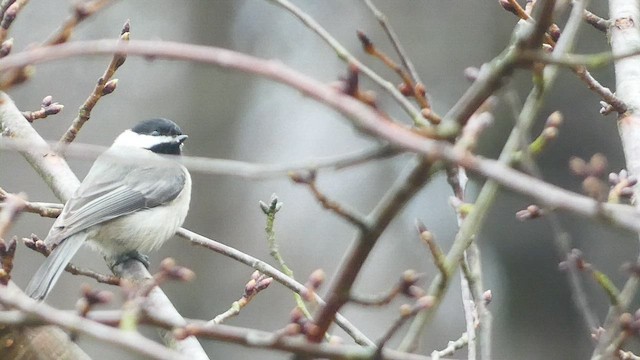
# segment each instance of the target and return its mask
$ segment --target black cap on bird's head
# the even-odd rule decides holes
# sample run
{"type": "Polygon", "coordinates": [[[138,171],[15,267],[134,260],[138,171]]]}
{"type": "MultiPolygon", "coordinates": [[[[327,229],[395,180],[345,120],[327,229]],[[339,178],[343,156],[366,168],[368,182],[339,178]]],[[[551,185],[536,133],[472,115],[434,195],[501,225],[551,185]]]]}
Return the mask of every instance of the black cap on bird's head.
{"type": "Polygon", "coordinates": [[[162,118],[157,118],[141,121],[129,130],[126,131],[116,139],[115,144],[119,145],[141,147],[157,153],[163,154],[180,155],[184,140],[188,138],[177,124],[170,120],[162,118]]]}
{"type": "Polygon", "coordinates": [[[157,136],[176,136],[183,135],[181,128],[174,122],[168,119],[162,118],[155,118],[153,119],[145,120],[140,122],[131,129],[134,132],[139,134],[157,136]]]}

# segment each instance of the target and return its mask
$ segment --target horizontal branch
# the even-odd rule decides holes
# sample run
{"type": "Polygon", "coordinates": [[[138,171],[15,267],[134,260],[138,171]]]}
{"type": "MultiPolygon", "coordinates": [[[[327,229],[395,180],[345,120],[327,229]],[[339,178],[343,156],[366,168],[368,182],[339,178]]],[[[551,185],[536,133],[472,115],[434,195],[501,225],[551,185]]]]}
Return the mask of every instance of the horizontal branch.
{"type": "MultiPolygon", "coordinates": [[[[259,164],[233,160],[183,155],[179,156],[171,155],[162,156],[180,162],[192,172],[207,174],[235,176],[251,179],[260,179],[284,176],[288,176],[292,173],[322,170],[338,170],[362,164],[373,160],[386,158],[397,155],[399,152],[386,145],[379,145],[370,148],[336,156],[320,158],[280,164],[259,164]]],[[[65,158],[72,158],[86,160],[94,160],[105,152],[108,148],[104,146],[74,142],[65,146],[65,158]]],[[[0,137],[0,149],[16,150],[20,152],[38,150],[44,152],[49,151],[51,145],[56,145],[55,141],[41,146],[32,144],[28,141],[0,137]]],[[[130,156],[111,156],[110,159],[114,161],[132,161],[130,156]]]]}
{"type": "MultiPolygon", "coordinates": [[[[143,313],[141,317],[141,323],[185,334],[242,345],[247,347],[272,350],[277,350],[323,358],[334,359],[375,359],[376,347],[351,345],[336,343],[314,343],[306,341],[303,336],[291,336],[287,334],[285,329],[274,332],[270,332],[248,328],[219,324],[213,326],[202,320],[188,319],[186,326],[159,318],[154,314],[143,313]]],[[[123,311],[113,310],[91,311],[87,314],[87,318],[104,324],[118,324],[123,315],[123,311]]],[[[380,359],[393,360],[430,360],[428,356],[414,354],[384,349],[380,359]]],[[[24,319],[19,313],[11,312],[0,314],[0,321],[10,321],[14,323],[24,319]]]]}
{"type": "Polygon", "coordinates": [[[254,348],[280,350],[303,355],[326,359],[349,360],[368,360],[372,359],[391,360],[430,360],[431,357],[387,349],[382,349],[379,356],[375,348],[350,345],[327,343],[313,343],[308,341],[303,337],[292,337],[258,330],[225,325],[208,326],[198,323],[191,323],[185,328],[190,336],[191,335],[234,343],[254,348]]]}
{"type": "Polygon", "coordinates": [[[469,170],[494,180],[501,185],[535,200],[546,207],[567,210],[582,216],[601,220],[634,232],[640,232],[640,214],[630,207],[618,207],[601,204],[590,198],[563,189],[522,173],[496,161],[487,159],[461,151],[456,151],[449,143],[426,138],[392,122],[373,109],[321,82],[288,67],[277,61],[261,59],[226,49],[173,42],[132,40],[128,43],[118,43],[112,40],[97,40],[68,43],[54,46],[37,48],[8,56],[0,60],[0,72],[8,69],[26,65],[84,55],[109,54],[116,52],[125,52],[132,55],[199,62],[262,76],[292,87],[342,113],[361,131],[387,141],[397,148],[418,153],[431,159],[441,159],[464,167],[469,170]]]}

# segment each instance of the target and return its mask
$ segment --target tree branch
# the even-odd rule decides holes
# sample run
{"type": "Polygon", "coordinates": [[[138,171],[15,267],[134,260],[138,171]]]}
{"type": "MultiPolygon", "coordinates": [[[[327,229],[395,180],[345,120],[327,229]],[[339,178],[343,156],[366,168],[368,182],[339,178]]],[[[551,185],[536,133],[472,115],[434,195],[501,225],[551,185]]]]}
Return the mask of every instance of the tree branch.
{"type": "MultiPolygon", "coordinates": [[[[179,228],[177,236],[181,237],[196,245],[202,246],[243,263],[271,277],[275,280],[298,294],[307,292],[307,288],[303,285],[288,276],[272,266],[260,260],[224,244],[205,237],[183,228],[179,228]]],[[[336,315],[336,323],[358,343],[362,345],[371,346],[375,346],[375,343],[369,339],[359,330],[340,314],[336,315]]],[[[315,300],[318,304],[325,305],[325,301],[316,294],[314,294],[315,300]]]]}
{"type": "MultiPolygon", "coordinates": [[[[432,159],[440,159],[463,166],[469,170],[497,181],[501,185],[527,196],[551,208],[571,211],[579,215],[603,221],[636,232],[640,230],[640,215],[627,206],[600,204],[590,198],[570,192],[512,169],[495,161],[455,150],[449,143],[426,138],[388,121],[388,119],[367,106],[314,79],[300,73],[278,62],[260,59],[225,49],[171,42],[153,41],[138,41],[132,40],[126,44],[118,44],[110,40],[93,41],[68,43],[55,46],[39,48],[8,56],[0,60],[0,72],[8,69],[25,65],[82,55],[97,54],[110,54],[114,52],[126,52],[133,55],[159,57],[200,62],[263,76],[290,86],[344,114],[354,125],[364,132],[385,140],[397,148],[418,153],[432,159]]],[[[475,90],[467,97],[477,97],[486,99],[488,89],[483,86],[484,91],[475,90]]],[[[461,115],[450,115],[448,119],[456,121],[461,115]]],[[[39,148],[45,148],[46,144],[41,140],[39,148]]],[[[495,77],[503,73],[497,72],[490,77],[495,77]]]]}
{"type": "Polygon", "coordinates": [[[174,359],[190,359],[184,355],[160,345],[153,341],[148,339],[136,332],[119,330],[84,318],[74,314],[57,310],[42,302],[38,302],[30,298],[16,288],[4,287],[3,291],[0,291],[0,303],[10,308],[19,310],[28,316],[25,320],[29,321],[33,318],[40,320],[44,324],[54,324],[76,333],[84,334],[93,338],[137,353],[148,358],[169,360],[174,359]]]}

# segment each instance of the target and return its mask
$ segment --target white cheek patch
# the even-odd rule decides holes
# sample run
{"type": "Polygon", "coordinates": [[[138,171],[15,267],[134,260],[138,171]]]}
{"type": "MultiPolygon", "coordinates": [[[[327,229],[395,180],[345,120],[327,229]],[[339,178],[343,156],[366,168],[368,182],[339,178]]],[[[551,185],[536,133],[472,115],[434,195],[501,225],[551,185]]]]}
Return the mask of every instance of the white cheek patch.
{"type": "Polygon", "coordinates": [[[169,136],[155,136],[143,134],[139,134],[134,132],[130,130],[127,130],[117,137],[114,142],[114,146],[115,145],[142,148],[148,149],[154,146],[159,144],[175,142],[176,141],[175,137],[169,136]]]}

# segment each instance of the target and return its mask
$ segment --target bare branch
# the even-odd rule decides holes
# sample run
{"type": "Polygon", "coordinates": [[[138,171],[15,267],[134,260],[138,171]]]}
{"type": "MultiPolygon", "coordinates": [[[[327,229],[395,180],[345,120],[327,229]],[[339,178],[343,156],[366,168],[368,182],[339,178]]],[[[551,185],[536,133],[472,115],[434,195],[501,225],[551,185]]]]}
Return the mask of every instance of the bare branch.
{"type": "Polygon", "coordinates": [[[11,25],[17,16],[19,12],[28,2],[28,0],[15,0],[13,1],[8,1],[2,4],[2,14],[0,24],[0,43],[2,43],[6,40],[8,35],[9,29],[11,25]],[[6,7],[3,6],[6,4],[6,7]]]}
{"type": "Polygon", "coordinates": [[[365,3],[378,20],[391,42],[399,56],[403,65],[409,72],[415,84],[424,84],[409,57],[403,47],[398,37],[392,27],[387,20],[386,15],[379,10],[373,3],[372,0],[364,0],[365,3]]]}
{"type": "MultiPolygon", "coordinates": [[[[294,280],[272,266],[260,260],[233,248],[183,228],[178,230],[177,235],[187,240],[196,245],[202,246],[243,263],[271,277],[278,282],[295,292],[299,294],[306,292],[308,288],[294,280]]],[[[376,345],[356,328],[344,317],[339,314],[336,317],[336,323],[358,343],[362,345],[371,346],[376,345]]],[[[316,302],[323,305],[325,301],[316,294],[314,297],[316,302]]]]}
{"type": "MultiPolygon", "coordinates": [[[[258,164],[232,160],[182,155],[180,156],[164,155],[164,157],[180,162],[192,172],[197,172],[205,174],[227,175],[253,179],[259,179],[288,176],[292,173],[308,171],[331,170],[340,170],[359,165],[373,160],[384,159],[401,153],[386,145],[382,145],[366,149],[331,157],[312,159],[302,161],[278,164],[258,164]]],[[[76,142],[65,147],[65,157],[70,158],[89,160],[95,160],[99,155],[108,156],[105,152],[108,147],[76,142]]],[[[40,150],[47,151],[58,142],[48,142],[44,145],[38,146],[26,141],[14,138],[0,137],[0,149],[16,150],[20,152],[40,150]]],[[[110,161],[116,161],[131,162],[131,157],[111,156],[110,161]]]]}
{"type": "Polygon", "coordinates": [[[358,228],[366,231],[370,226],[367,220],[360,214],[357,211],[330,199],[318,189],[316,181],[316,172],[309,172],[305,174],[300,174],[300,173],[291,175],[291,179],[295,182],[301,184],[305,184],[322,207],[334,213],[358,228]]]}
{"type": "Polygon", "coordinates": [[[605,33],[607,32],[611,24],[612,23],[608,20],[604,19],[587,10],[585,10],[583,15],[583,19],[590,25],[602,32],[605,33]]]}
{"type": "MultiPolygon", "coordinates": [[[[280,63],[261,59],[223,49],[169,42],[145,41],[131,41],[126,44],[117,44],[112,41],[98,40],[99,41],[77,42],[29,50],[0,59],[0,72],[17,66],[81,55],[121,52],[143,56],[151,56],[200,62],[260,75],[291,86],[341,112],[355,125],[364,132],[386,140],[398,148],[418,153],[433,159],[440,159],[460,165],[471,171],[495,180],[501,185],[527,196],[548,207],[571,211],[582,216],[604,220],[614,225],[633,231],[640,231],[640,223],[635,219],[640,217],[633,209],[619,206],[606,205],[602,208],[594,201],[521,173],[495,161],[457,151],[447,143],[426,138],[387,121],[385,117],[374,110],[322,83],[287,67],[280,63]]],[[[474,90],[473,84],[467,95],[463,95],[469,102],[484,101],[495,88],[489,88],[485,85],[480,85],[474,90]]],[[[501,59],[500,70],[493,69],[484,77],[499,78],[512,65],[511,60],[501,59]]],[[[455,110],[453,107],[446,118],[457,123],[454,119],[463,119],[461,109],[455,110]]],[[[46,144],[41,142],[38,148],[46,148],[46,144]]],[[[565,30],[564,39],[570,39],[565,30]]],[[[479,78],[483,78],[482,71],[479,78]]],[[[465,102],[462,98],[459,103],[465,102]]]]}
{"type": "Polygon", "coordinates": [[[348,63],[356,65],[358,69],[373,81],[387,91],[412,119],[416,125],[423,126],[429,126],[421,114],[419,110],[414,107],[408,99],[397,90],[393,84],[381,77],[371,69],[362,63],[343,46],[325,29],[312,17],[287,0],[267,0],[287,10],[303,22],[308,27],[322,38],[336,53],[340,58],[348,63]]]}
{"type": "Polygon", "coordinates": [[[85,335],[112,345],[120,347],[139,354],[145,357],[155,359],[188,359],[187,357],[175,351],[160,345],[155,342],[148,339],[136,332],[126,331],[115,329],[67,312],[63,312],[51,307],[44,303],[35,301],[19,291],[18,289],[5,287],[0,293],[0,303],[8,307],[19,310],[23,313],[40,320],[42,324],[52,324],[60,326],[68,330],[85,335]]]}
{"type": "Polygon", "coordinates": [[[383,198],[368,217],[369,222],[373,226],[366,230],[361,230],[356,237],[355,242],[346,255],[329,290],[327,302],[316,315],[315,322],[318,328],[316,332],[307,337],[312,341],[319,342],[332,322],[337,312],[349,299],[349,292],[366,259],[381,235],[391,221],[404,207],[407,203],[428,181],[433,173],[431,161],[421,160],[413,166],[408,175],[397,180],[393,187],[389,189],[383,198]]]}
{"type": "MultiPolygon", "coordinates": [[[[78,2],[75,6],[72,15],[63,23],[61,27],[47,38],[41,45],[54,45],[66,42],[71,36],[77,25],[103,8],[113,2],[112,0],[90,0],[85,2],[78,2]]],[[[28,67],[19,67],[7,73],[3,74],[0,84],[0,89],[6,89],[26,81],[32,73],[28,67]]],[[[26,3],[26,0],[19,0],[18,2],[26,3]]],[[[6,41],[1,44],[5,45],[6,41]]]]}
{"type": "MultiPolygon", "coordinates": [[[[63,151],[63,147],[74,140],[84,123],[90,120],[91,112],[101,97],[109,94],[114,91],[117,83],[117,79],[111,80],[114,74],[119,67],[123,65],[126,59],[126,54],[119,53],[115,53],[102,76],[98,80],[93,90],[89,96],[80,107],[78,114],[70,126],[60,139],[58,149],[63,151]]],[[[129,20],[124,25],[120,36],[120,40],[125,42],[129,40],[130,28],[129,20]]]]}
{"type": "Polygon", "coordinates": [[[24,111],[22,112],[25,118],[30,122],[32,122],[38,119],[43,119],[51,115],[54,115],[58,113],[63,110],[64,106],[54,101],[50,95],[43,98],[40,109],[35,111],[24,111]]]}

